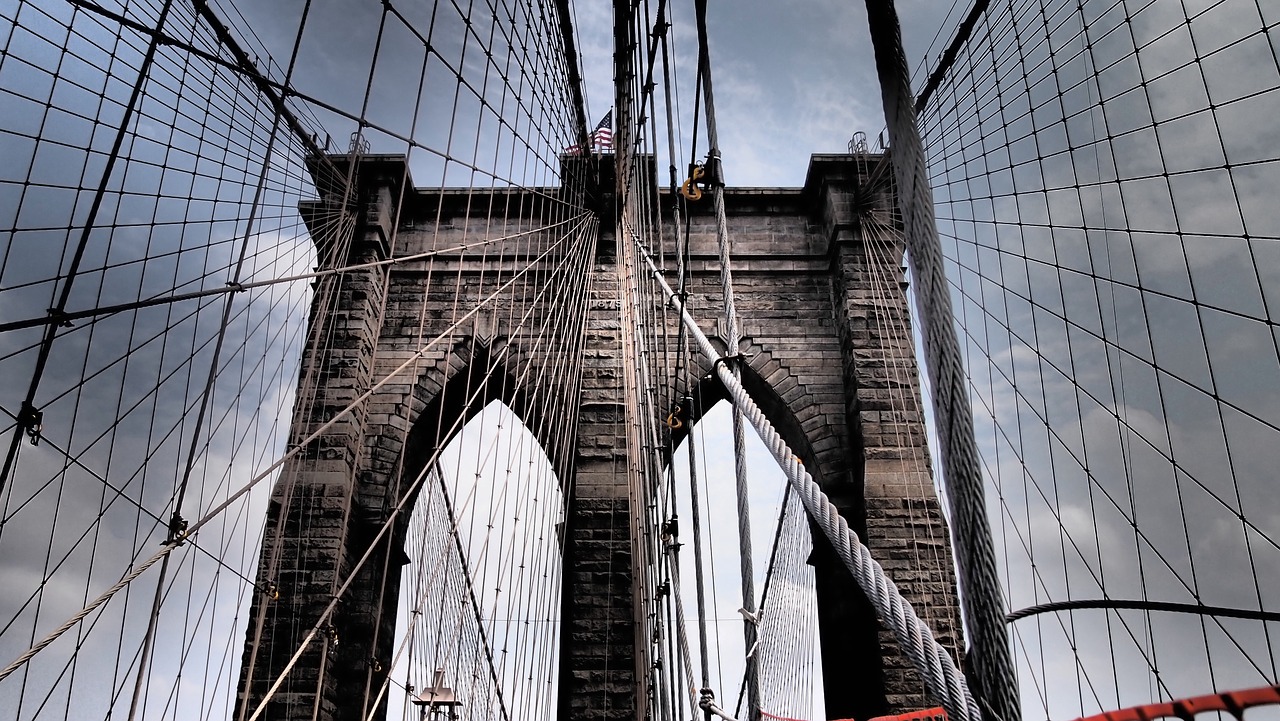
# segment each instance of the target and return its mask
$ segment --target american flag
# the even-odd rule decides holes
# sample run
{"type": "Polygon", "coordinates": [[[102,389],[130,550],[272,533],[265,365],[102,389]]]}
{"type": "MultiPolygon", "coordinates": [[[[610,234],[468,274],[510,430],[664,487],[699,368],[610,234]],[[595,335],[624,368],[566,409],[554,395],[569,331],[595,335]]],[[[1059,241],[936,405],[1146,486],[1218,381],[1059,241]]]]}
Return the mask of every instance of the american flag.
{"type": "MultiPolygon", "coordinates": [[[[613,113],[611,108],[601,120],[589,136],[589,146],[592,152],[598,151],[611,151],[613,147],[612,127],[613,113]]],[[[583,148],[578,144],[565,148],[565,153],[571,155],[581,154],[583,148]]]]}
{"type": "Polygon", "coordinates": [[[613,144],[612,130],[613,114],[612,109],[610,109],[597,125],[595,129],[591,134],[590,138],[593,149],[598,148],[601,150],[613,150],[613,144]]]}

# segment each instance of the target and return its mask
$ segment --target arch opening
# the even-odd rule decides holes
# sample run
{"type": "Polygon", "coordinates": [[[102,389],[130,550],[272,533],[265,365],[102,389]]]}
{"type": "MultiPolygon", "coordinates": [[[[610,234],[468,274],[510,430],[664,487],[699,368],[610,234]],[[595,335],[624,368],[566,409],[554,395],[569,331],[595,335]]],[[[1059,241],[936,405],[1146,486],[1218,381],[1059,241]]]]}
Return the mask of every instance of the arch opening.
{"type": "Polygon", "coordinates": [[[564,503],[560,481],[542,444],[508,404],[496,398],[482,404],[448,440],[423,470],[414,505],[400,533],[404,552],[396,597],[396,619],[387,708],[389,719],[418,719],[423,707],[416,703],[447,687],[457,703],[457,719],[549,719],[554,712],[558,681],[562,530],[564,503]]]}
{"type": "MultiPolygon", "coordinates": [[[[757,612],[755,626],[760,637],[753,654],[759,666],[762,710],[770,715],[792,718],[820,718],[823,691],[814,568],[807,562],[813,550],[807,519],[797,497],[787,491],[786,477],[753,429],[744,433],[751,532],[750,543],[756,596],[751,605],[757,612]]],[[[747,652],[743,626],[739,537],[731,404],[722,398],[689,414],[691,422],[682,432],[671,461],[677,512],[686,549],[680,555],[681,596],[691,648],[696,655],[700,620],[695,584],[695,564],[689,444],[694,445],[694,476],[696,480],[706,596],[705,620],[711,651],[709,662],[712,687],[719,704],[738,719],[747,713],[743,685],[747,652]]],[[[698,397],[712,397],[710,391],[698,397]]]]}

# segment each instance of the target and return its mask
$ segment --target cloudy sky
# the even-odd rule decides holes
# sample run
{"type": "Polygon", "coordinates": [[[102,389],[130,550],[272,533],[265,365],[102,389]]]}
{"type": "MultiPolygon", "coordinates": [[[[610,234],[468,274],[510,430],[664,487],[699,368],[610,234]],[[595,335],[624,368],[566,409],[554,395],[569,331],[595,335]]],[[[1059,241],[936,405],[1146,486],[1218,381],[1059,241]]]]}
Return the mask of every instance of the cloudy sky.
{"type": "MultiPolygon", "coordinates": [[[[865,131],[872,143],[885,124],[863,3],[829,0],[795,3],[781,3],[750,0],[743,2],[711,2],[708,9],[709,38],[719,135],[726,179],[732,186],[801,186],[811,153],[844,153],[854,132],[865,131]]],[[[612,6],[603,2],[580,2],[575,9],[588,97],[589,122],[596,122],[612,104],[612,6]]],[[[685,133],[692,126],[692,98],[697,45],[692,3],[671,2],[685,133]]],[[[950,12],[949,3],[913,0],[898,3],[904,26],[904,44],[910,58],[924,57],[950,12]]],[[[938,44],[944,47],[949,38],[943,37],[938,44]]]]}
{"type": "MultiPolygon", "coordinates": [[[[932,126],[940,221],[974,385],[980,440],[994,487],[991,503],[1014,607],[1069,596],[1123,595],[1276,609],[1280,593],[1280,504],[1272,490],[1280,458],[1280,329],[1280,216],[1273,201],[1280,174],[1280,75],[1271,2],[1008,3],[991,11],[1001,38],[1026,37],[1023,52],[1000,54],[997,82],[977,71],[953,91],[957,118],[982,118],[961,137],[932,126]],[[968,106],[992,81],[1001,85],[999,100],[968,106]],[[1053,58],[1037,34],[1054,27],[1053,58]],[[1073,28],[1088,22],[1089,51],[1073,28]],[[1062,88],[1024,80],[1062,77],[1062,88]]],[[[48,438],[22,456],[23,485],[7,490],[0,554],[9,583],[0,593],[11,626],[0,647],[15,653],[157,543],[174,479],[186,451],[190,408],[203,387],[221,304],[213,302],[99,321],[65,333],[42,389],[48,438]],[[103,477],[127,491],[119,504],[104,509],[103,477]],[[168,337],[137,331],[171,325],[168,337]]],[[[553,110],[537,119],[555,135],[521,158],[519,139],[533,135],[534,110],[505,106],[518,130],[502,132],[451,74],[492,78],[452,9],[433,17],[428,3],[395,2],[406,15],[374,53],[382,3],[282,0],[217,4],[266,74],[284,79],[304,6],[311,9],[290,84],[308,97],[293,104],[342,151],[358,116],[377,126],[365,132],[374,152],[409,152],[417,185],[546,184],[568,126],[553,110]],[[433,28],[434,56],[410,29],[433,28]]],[[[6,50],[0,64],[0,231],[9,228],[0,274],[2,320],[43,315],[90,193],[146,45],[143,37],[54,0],[0,5],[6,50]]],[[[243,236],[272,113],[251,86],[224,78],[207,82],[169,47],[125,149],[132,161],[102,219],[72,308],[228,281],[232,240],[243,236]]],[[[710,3],[710,41],[725,178],[738,186],[799,186],[811,153],[842,152],[856,130],[875,138],[883,123],[863,7],[859,2],[721,2],[710,3]]],[[[1098,615],[1019,622],[1027,706],[1053,716],[1276,679],[1275,624],[1188,621],[1183,616],[1098,615]]],[[[202,506],[271,460],[263,450],[279,447],[304,295],[281,288],[240,307],[203,452],[202,506]]],[[[294,146],[274,159],[245,277],[264,278],[312,267],[293,208],[311,193],[294,146]]],[[[607,2],[579,2],[575,17],[593,125],[611,106],[612,22],[607,2]]],[[[898,3],[917,86],[965,7],[917,0],[898,3]]],[[[0,337],[3,407],[14,416],[29,378],[38,331],[0,337]]],[[[691,3],[680,2],[674,30],[684,156],[691,131],[695,48],[691,3]]],[[[199,630],[203,638],[232,638],[241,581],[225,574],[199,630]]],[[[144,590],[88,637],[107,655],[111,632],[137,631],[150,602],[144,590]]],[[[226,522],[237,543],[221,550],[250,567],[261,497],[226,522]]],[[[780,485],[766,475],[758,487],[755,548],[767,550],[780,485]]],[[[59,660],[37,668],[33,699],[79,673],[59,660]]],[[[92,702],[128,683],[131,659],[123,657],[92,702]]],[[[200,554],[191,548],[176,595],[194,586],[200,554]]],[[[734,618],[736,582],[729,580],[715,618],[734,618]]],[[[149,22],[160,4],[139,2],[129,10],[149,22]]],[[[732,522],[721,518],[716,536],[732,543],[732,522]]],[[[730,620],[723,653],[740,636],[730,620]]],[[[192,32],[182,13],[173,30],[192,32]]]]}

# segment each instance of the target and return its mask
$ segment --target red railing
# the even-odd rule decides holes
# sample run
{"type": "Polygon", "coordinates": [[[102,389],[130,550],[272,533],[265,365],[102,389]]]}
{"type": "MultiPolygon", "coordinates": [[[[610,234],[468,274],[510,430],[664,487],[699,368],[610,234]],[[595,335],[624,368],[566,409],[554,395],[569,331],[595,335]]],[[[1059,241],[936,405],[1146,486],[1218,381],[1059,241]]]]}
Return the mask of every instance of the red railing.
{"type": "Polygon", "coordinates": [[[1176,701],[1148,704],[1104,713],[1080,719],[1076,721],[1150,721],[1163,718],[1178,718],[1184,721],[1191,721],[1196,714],[1217,711],[1226,711],[1238,719],[1243,719],[1243,710],[1260,705],[1280,704],[1280,684],[1259,688],[1193,697],[1176,701]]]}

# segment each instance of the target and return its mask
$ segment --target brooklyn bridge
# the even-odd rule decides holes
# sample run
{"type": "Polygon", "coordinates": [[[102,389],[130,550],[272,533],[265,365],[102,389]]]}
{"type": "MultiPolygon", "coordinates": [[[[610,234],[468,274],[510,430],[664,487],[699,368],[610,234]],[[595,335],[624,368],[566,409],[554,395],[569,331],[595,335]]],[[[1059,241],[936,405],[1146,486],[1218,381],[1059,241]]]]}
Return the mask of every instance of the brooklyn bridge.
{"type": "Polygon", "coordinates": [[[1034,0],[804,4],[534,0],[0,0],[0,711],[12,719],[819,721],[1280,719],[1280,204],[1280,9],[1267,0],[1034,0]]]}

